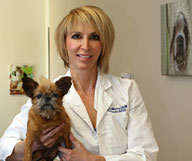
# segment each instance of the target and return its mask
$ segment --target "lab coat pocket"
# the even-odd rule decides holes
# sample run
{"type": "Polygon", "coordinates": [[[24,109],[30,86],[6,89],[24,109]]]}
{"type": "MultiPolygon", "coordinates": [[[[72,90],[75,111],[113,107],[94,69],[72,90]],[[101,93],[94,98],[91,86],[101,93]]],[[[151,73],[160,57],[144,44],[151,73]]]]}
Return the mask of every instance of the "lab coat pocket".
{"type": "Polygon", "coordinates": [[[126,112],[127,111],[120,112],[116,112],[118,113],[108,111],[106,114],[104,121],[105,123],[105,127],[104,125],[102,129],[103,138],[102,140],[104,141],[108,152],[108,154],[122,154],[126,152],[128,145],[128,136],[127,132],[128,116],[126,112]]]}
{"type": "Polygon", "coordinates": [[[106,116],[106,120],[109,124],[109,122],[113,123],[109,125],[111,126],[107,126],[111,129],[112,127],[112,129],[115,128],[115,129],[120,128],[123,130],[126,130],[127,129],[128,121],[127,106],[128,105],[123,105],[125,106],[121,106],[117,108],[111,107],[107,110],[106,116]]]}

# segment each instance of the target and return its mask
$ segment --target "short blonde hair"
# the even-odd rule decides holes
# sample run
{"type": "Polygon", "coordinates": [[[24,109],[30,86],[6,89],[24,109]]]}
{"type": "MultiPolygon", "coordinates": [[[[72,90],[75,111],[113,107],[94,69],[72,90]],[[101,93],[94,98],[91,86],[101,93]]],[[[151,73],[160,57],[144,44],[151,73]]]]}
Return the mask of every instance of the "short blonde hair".
{"type": "Polygon", "coordinates": [[[64,62],[64,66],[68,68],[69,68],[69,61],[68,54],[66,46],[66,40],[67,34],[71,31],[74,24],[78,22],[81,22],[86,23],[92,26],[96,31],[99,34],[102,46],[102,51],[97,63],[102,73],[108,73],[109,71],[109,61],[111,53],[113,46],[115,34],[113,25],[110,19],[103,11],[103,10],[95,6],[81,6],[83,7],[76,8],[70,11],[69,14],[65,16],[58,26],[56,30],[56,38],[55,36],[56,41],[56,45],[59,53],[61,57],[64,62]]]}

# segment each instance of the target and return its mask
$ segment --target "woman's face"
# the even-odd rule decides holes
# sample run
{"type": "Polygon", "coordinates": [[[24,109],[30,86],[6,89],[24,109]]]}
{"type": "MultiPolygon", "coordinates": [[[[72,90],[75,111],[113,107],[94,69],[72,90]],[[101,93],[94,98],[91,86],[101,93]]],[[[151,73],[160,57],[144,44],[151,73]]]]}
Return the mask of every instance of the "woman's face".
{"type": "Polygon", "coordinates": [[[69,59],[70,69],[73,70],[89,70],[96,69],[97,67],[97,61],[100,55],[102,48],[100,37],[96,32],[91,26],[87,24],[78,23],[74,25],[72,26],[74,26],[71,31],[71,32],[68,33],[66,39],[66,45],[68,53],[69,59]]]}

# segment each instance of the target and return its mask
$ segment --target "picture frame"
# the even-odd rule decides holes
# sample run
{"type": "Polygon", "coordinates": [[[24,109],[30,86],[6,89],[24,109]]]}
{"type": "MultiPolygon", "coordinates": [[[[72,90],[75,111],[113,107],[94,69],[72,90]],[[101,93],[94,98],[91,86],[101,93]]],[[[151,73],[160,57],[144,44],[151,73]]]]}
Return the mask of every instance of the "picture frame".
{"type": "Polygon", "coordinates": [[[9,92],[11,95],[24,94],[24,92],[22,88],[22,78],[25,76],[32,78],[33,78],[33,75],[32,66],[24,65],[12,65],[14,64],[10,65],[9,74],[9,92]]]}
{"type": "Polygon", "coordinates": [[[179,1],[173,2],[161,5],[161,75],[176,76],[192,76],[192,44],[191,46],[192,40],[191,30],[192,28],[192,0],[181,0],[179,1]]]}

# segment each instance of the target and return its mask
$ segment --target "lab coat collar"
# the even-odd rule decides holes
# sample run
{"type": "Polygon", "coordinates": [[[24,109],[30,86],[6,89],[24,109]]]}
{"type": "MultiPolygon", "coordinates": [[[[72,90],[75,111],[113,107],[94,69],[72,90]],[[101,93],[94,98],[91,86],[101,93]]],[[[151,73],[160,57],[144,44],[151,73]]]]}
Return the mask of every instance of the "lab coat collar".
{"type": "MultiPolygon", "coordinates": [[[[107,91],[112,85],[107,75],[101,73],[99,69],[98,71],[97,80],[96,84],[95,93],[94,103],[94,107],[97,111],[97,127],[98,127],[105,113],[112,103],[112,98],[108,95],[107,91]]],[[[86,109],[82,101],[75,88],[73,82],[72,85],[67,95],[65,95],[66,101],[66,102],[69,106],[79,117],[83,119],[90,128],[93,129],[93,127],[91,121],[89,117],[86,109]]],[[[67,71],[66,76],[71,76],[70,71],[69,69],[68,72],[67,71]]]]}
{"type": "Polygon", "coordinates": [[[110,106],[111,106],[113,99],[109,96],[108,91],[112,86],[111,81],[110,83],[109,75],[103,74],[98,70],[98,73],[96,86],[95,90],[94,107],[96,108],[97,112],[97,128],[98,128],[101,121],[103,117],[107,111],[110,106]]]}

